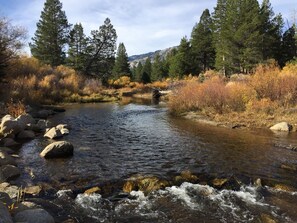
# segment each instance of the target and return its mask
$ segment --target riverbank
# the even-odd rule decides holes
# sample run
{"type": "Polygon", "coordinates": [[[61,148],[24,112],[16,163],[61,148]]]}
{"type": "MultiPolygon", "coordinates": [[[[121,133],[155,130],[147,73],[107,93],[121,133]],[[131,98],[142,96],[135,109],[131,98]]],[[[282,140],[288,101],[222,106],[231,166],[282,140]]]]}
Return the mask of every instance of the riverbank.
{"type": "Polygon", "coordinates": [[[246,112],[239,113],[235,112],[224,114],[220,114],[196,112],[191,111],[180,114],[180,116],[190,120],[192,120],[200,123],[207,124],[214,126],[218,126],[235,129],[239,128],[250,129],[269,129],[278,123],[284,122],[289,123],[292,127],[291,131],[297,132],[297,110],[293,109],[290,110],[271,115],[265,114],[258,114],[246,112]]]}

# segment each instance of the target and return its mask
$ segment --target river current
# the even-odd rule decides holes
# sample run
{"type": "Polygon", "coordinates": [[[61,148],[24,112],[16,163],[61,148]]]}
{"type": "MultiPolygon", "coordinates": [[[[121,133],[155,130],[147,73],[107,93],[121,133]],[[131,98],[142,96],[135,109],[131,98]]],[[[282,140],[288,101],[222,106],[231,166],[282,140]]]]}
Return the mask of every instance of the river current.
{"type": "Polygon", "coordinates": [[[62,210],[60,214],[61,218],[66,215],[75,216],[76,221],[81,222],[224,222],[263,222],[273,219],[277,222],[297,222],[296,207],[297,193],[274,189],[269,184],[284,184],[297,188],[297,172],[281,168],[282,165],[296,165],[297,153],[287,147],[297,145],[297,133],[284,134],[261,130],[253,130],[230,129],[205,125],[181,118],[171,117],[168,113],[166,106],[147,104],[130,104],[126,105],[114,104],[80,104],[66,106],[66,112],[55,115],[49,120],[54,124],[68,124],[70,128],[70,134],[63,138],[74,145],[74,154],[72,158],[63,159],[45,160],[38,155],[51,141],[41,137],[24,144],[20,151],[21,160],[19,165],[24,171],[18,182],[24,185],[37,184],[48,184],[59,190],[54,196],[48,195],[53,203],[62,210]],[[183,171],[189,171],[198,176],[209,176],[215,178],[227,178],[233,176],[241,179],[244,183],[239,190],[219,190],[205,184],[185,182],[180,185],[175,185],[147,194],[135,190],[120,199],[112,199],[117,195],[111,194],[107,196],[101,194],[85,195],[77,188],[87,188],[98,185],[115,185],[136,174],[144,175],[152,175],[162,179],[168,179],[172,176],[179,174],[183,171]],[[258,188],[252,183],[258,178],[267,183],[265,187],[258,188]]]}

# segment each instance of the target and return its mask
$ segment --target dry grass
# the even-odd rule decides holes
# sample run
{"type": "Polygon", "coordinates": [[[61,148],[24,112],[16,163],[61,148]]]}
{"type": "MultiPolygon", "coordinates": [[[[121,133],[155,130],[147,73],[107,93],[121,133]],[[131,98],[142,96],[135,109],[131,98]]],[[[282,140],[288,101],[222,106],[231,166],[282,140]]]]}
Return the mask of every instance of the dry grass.
{"type": "Polygon", "coordinates": [[[14,62],[12,68],[9,69],[11,75],[9,76],[10,90],[10,98],[17,100],[21,100],[26,103],[35,104],[51,104],[60,102],[71,101],[75,102],[75,98],[79,98],[84,97],[92,98],[94,95],[94,100],[98,99],[97,95],[102,91],[102,82],[95,78],[88,78],[78,74],[72,69],[62,65],[54,69],[46,65],[42,65],[34,58],[22,57],[14,62]]]}
{"type": "Polygon", "coordinates": [[[270,125],[270,121],[283,120],[286,113],[286,120],[295,120],[290,117],[295,116],[295,107],[297,103],[297,65],[289,64],[281,70],[275,63],[271,62],[266,64],[260,65],[256,69],[254,74],[250,76],[235,75],[228,81],[214,73],[204,75],[204,80],[201,84],[199,81],[189,81],[185,82],[176,90],[174,95],[170,99],[169,103],[170,111],[177,114],[190,111],[198,111],[212,117],[212,119],[220,121],[230,121],[238,119],[242,122],[245,120],[250,120],[248,125],[270,125]],[[287,114],[287,111],[294,111],[293,113],[287,114]]]}
{"type": "Polygon", "coordinates": [[[23,102],[21,101],[14,102],[12,99],[11,101],[10,101],[6,103],[4,108],[5,112],[5,114],[9,114],[14,117],[18,117],[18,116],[26,113],[26,108],[23,102]]]}

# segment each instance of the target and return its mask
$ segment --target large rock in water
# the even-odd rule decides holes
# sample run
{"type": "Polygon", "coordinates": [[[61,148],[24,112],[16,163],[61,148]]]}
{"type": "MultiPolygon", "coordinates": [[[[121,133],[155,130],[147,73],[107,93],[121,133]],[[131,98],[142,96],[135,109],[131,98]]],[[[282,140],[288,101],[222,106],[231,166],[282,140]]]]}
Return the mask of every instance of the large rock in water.
{"type": "Polygon", "coordinates": [[[2,118],[0,128],[0,133],[1,133],[5,136],[11,134],[16,134],[23,130],[24,130],[24,124],[16,120],[10,115],[7,115],[2,118]]]}
{"type": "Polygon", "coordinates": [[[293,127],[291,126],[293,125],[291,125],[286,122],[282,122],[280,123],[279,123],[271,127],[270,129],[274,131],[287,131],[287,132],[291,131],[293,127]]]}
{"type": "Polygon", "coordinates": [[[23,114],[19,116],[16,118],[16,121],[20,122],[25,126],[29,125],[30,123],[30,125],[35,124],[35,119],[29,114],[23,114]]]}
{"type": "Polygon", "coordinates": [[[74,148],[72,144],[68,142],[64,141],[60,141],[52,143],[45,148],[40,154],[42,157],[47,158],[56,158],[72,156],[73,154],[73,150],[74,148]]]}
{"type": "Polygon", "coordinates": [[[49,139],[54,139],[59,138],[63,136],[59,128],[58,130],[56,127],[54,127],[50,129],[44,134],[44,137],[51,138],[49,139]]]}
{"type": "Polygon", "coordinates": [[[40,208],[36,209],[30,209],[23,211],[20,212],[15,215],[14,220],[16,222],[36,223],[55,223],[54,218],[46,211],[43,209],[40,208]]]}

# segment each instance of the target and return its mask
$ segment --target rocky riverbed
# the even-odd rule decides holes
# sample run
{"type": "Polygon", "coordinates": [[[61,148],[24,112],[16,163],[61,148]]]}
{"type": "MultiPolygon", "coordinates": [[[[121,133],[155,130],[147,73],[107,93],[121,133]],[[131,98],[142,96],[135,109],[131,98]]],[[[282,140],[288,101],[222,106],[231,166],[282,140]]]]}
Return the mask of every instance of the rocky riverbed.
{"type": "MultiPolygon", "coordinates": [[[[168,169],[167,174],[149,173],[145,171],[137,171],[137,164],[133,163],[134,171],[127,171],[126,176],[112,180],[95,180],[90,176],[65,175],[57,181],[51,179],[35,184],[16,184],[17,180],[24,171],[17,166],[23,158],[22,153],[18,152],[23,142],[27,142],[36,138],[43,138],[46,144],[39,155],[40,159],[49,159],[54,160],[58,157],[68,157],[65,161],[73,159],[72,155],[77,152],[81,156],[87,156],[81,152],[86,150],[88,143],[83,137],[82,132],[88,124],[89,117],[82,117],[83,126],[71,128],[71,124],[78,123],[76,110],[72,113],[76,120],[68,119],[71,123],[53,125],[45,118],[55,113],[52,109],[38,113],[43,117],[26,114],[16,118],[9,116],[4,116],[1,121],[2,143],[0,150],[0,213],[3,218],[3,222],[16,222],[25,221],[29,223],[48,222],[138,222],[146,216],[125,208],[132,208],[152,214],[149,219],[154,219],[150,202],[155,202],[171,218],[179,219],[176,213],[171,213],[170,210],[176,210],[176,202],[181,200],[180,208],[185,208],[183,204],[188,205],[190,209],[196,210],[195,199],[201,199],[202,204],[206,206],[215,199],[219,199],[223,206],[228,204],[240,208],[242,200],[265,207],[253,217],[262,222],[284,222],[280,211],[274,210],[277,214],[273,215],[271,211],[273,205],[279,205],[279,200],[271,200],[271,207],[261,201],[263,197],[276,193],[289,193],[294,195],[296,190],[295,185],[286,184],[263,174],[263,178],[242,176],[238,173],[222,174],[218,168],[215,172],[205,171],[208,167],[188,157],[182,161],[185,165],[170,161],[172,158],[168,157],[166,162],[162,160],[161,164],[162,169],[168,169]],[[70,139],[76,138],[74,145],[65,141],[69,133],[70,139]],[[204,171],[190,171],[193,165],[204,171]],[[232,203],[235,198],[240,198],[237,205],[232,203]],[[9,145],[3,144],[9,139],[13,143],[9,145]],[[170,170],[175,166],[179,168],[175,171],[170,170]],[[125,218],[125,213],[131,213],[129,217],[125,218]],[[169,194],[172,200],[168,201],[169,194]],[[82,143],[87,146],[78,145],[82,143]],[[29,137],[24,137],[28,133],[29,137]]],[[[118,117],[124,123],[119,123],[112,127],[107,121],[111,133],[118,133],[120,138],[128,136],[127,143],[132,139],[128,137],[132,134],[126,121],[130,121],[131,128],[138,124],[144,124],[148,115],[157,114],[155,109],[139,107],[131,106],[124,109],[120,106],[112,120],[118,117]],[[131,121],[130,113],[137,119],[135,123],[131,121]],[[123,132],[116,132],[113,127],[120,131],[124,127],[123,132]],[[138,118],[144,121],[139,122],[138,118]]],[[[139,163],[142,167],[147,164],[149,169],[155,168],[156,163],[152,158],[157,159],[157,147],[153,146],[154,151],[150,151],[147,144],[140,147],[146,149],[141,153],[141,157],[149,156],[148,161],[139,163]]],[[[110,136],[106,137],[108,148],[104,147],[105,154],[99,153],[103,158],[105,163],[109,162],[109,154],[116,145],[112,144],[118,139],[110,136]]],[[[297,167],[292,163],[284,163],[278,167],[285,171],[296,173],[297,167]]],[[[296,152],[285,144],[276,144],[276,148],[283,148],[293,153],[296,152]]],[[[32,182],[42,173],[35,171],[29,171],[32,182]]],[[[90,119],[90,126],[95,127],[105,125],[105,122],[94,123],[94,119],[90,119]]],[[[190,213],[194,216],[183,216],[184,219],[195,219],[195,215],[186,208],[185,213],[190,213]]],[[[93,115],[98,116],[98,108],[91,110],[92,106],[87,107],[93,115]]],[[[123,144],[119,150],[115,151],[117,156],[127,148],[123,144]]],[[[175,135],[170,142],[168,150],[175,146],[175,135]]],[[[170,134],[165,127],[161,126],[164,130],[164,141],[170,134]]],[[[168,221],[161,214],[156,222],[164,222],[168,221]]],[[[84,159],[84,165],[94,160],[97,154],[90,159],[84,159]]],[[[147,132],[138,143],[142,142],[146,143],[147,132]]],[[[89,131],[88,138],[99,129],[89,131]]],[[[135,144],[133,148],[137,154],[139,144],[135,144]]],[[[130,157],[124,155],[127,163],[129,158],[134,159],[135,154],[130,157]]],[[[183,154],[187,151],[186,141],[181,144],[185,146],[183,154]]],[[[124,169],[126,164],[122,161],[119,165],[124,169]]],[[[104,112],[102,120],[106,121],[107,117],[104,112]]],[[[157,119],[154,127],[163,120],[157,119]]],[[[136,134],[145,128],[141,125],[136,134]]],[[[159,151],[164,154],[162,143],[159,151]]],[[[240,211],[239,218],[245,220],[243,216],[240,211]]],[[[250,212],[254,212],[253,207],[248,207],[250,212]]],[[[107,172],[115,174],[111,168],[107,172]]],[[[101,109],[110,108],[109,104],[101,109]]],[[[97,161],[97,167],[103,164],[97,161]]],[[[220,161],[217,156],[214,162],[220,161]]],[[[163,142],[159,139],[155,144],[163,142]]],[[[174,159],[180,157],[174,154],[174,159]]],[[[227,215],[233,222],[232,216],[227,215]]],[[[288,213],[292,213],[288,207],[288,213]]],[[[82,115],[87,111],[83,110],[82,115]]],[[[150,137],[149,142],[154,138],[150,137]]],[[[108,111],[108,115],[113,112],[108,111]]],[[[22,165],[26,169],[26,164],[22,165]]]]}

